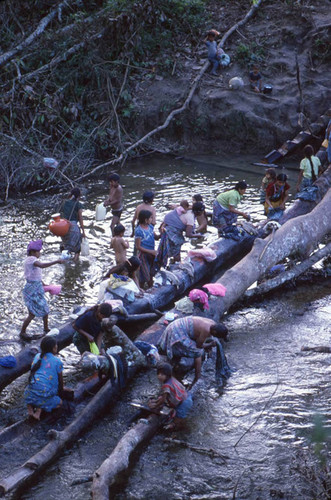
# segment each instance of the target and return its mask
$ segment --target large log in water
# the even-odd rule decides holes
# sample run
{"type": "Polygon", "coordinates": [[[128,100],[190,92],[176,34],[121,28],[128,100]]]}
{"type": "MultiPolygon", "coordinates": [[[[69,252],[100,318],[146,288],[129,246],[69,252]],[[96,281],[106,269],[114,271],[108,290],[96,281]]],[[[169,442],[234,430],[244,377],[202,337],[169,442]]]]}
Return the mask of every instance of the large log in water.
{"type": "Polygon", "coordinates": [[[216,320],[220,318],[229,307],[241,297],[248,288],[252,285],[270,268],[287,257],[295,253],[304,257],[309,255],[313,249],[325,236],[331,232],[331,219],[330,215],[331,205],[331,190],[329,190],[320,203],[315,207],[313,211],[306,215],[302,215],[286,222],[281,228],[264,240],[256,238],[253,248],[249,254],[237,264],[226,272],[218,282],[225,286],[227,290],[225,297],[218,298],[213,302],[212,315],[216,320]]]}
{"type": "MultiPolygon", "coordinates": [[[[101,417],[110,406],[115,401],[120,397],[121,391],[117,383],[112,384],[109,380],[92,399],[71,424],[62,431],[50,430],[48,433],[51,439],[49,443],[10,475],[0,481],[0,495],[6,494],[7,492],[18,489],[39,475],[41,470],[48,466],[61,452],[68,444],[76,440],[79,435],[90,427],[96,419],[101,417]]],[[[127,380],[131,380],[137,372],[142,366],[139,360],[133,365],[129,367],[127,380]]],[[[126,338],[122,341],[128,346],[131,341],[123,334],[126,338]]],[[[132,343],[131,352],[135,352],[136,348],[132,343]]],[[[116,337],[120,335],[119,329],[116,329],[116,337]]]]}
{"type": "Polygon", "coordinates": [[[92,496],[94,500],[105,500],[109,499],[109,489],[115,482],[119,475],[128,469],[131,454],[145,441],[151,439],[161,426],[163,420],[162,416],[154,415],[150,415],[147,422],[139,422],[122,437],[111,454],[102,464],[93,476],[92,496]]]}

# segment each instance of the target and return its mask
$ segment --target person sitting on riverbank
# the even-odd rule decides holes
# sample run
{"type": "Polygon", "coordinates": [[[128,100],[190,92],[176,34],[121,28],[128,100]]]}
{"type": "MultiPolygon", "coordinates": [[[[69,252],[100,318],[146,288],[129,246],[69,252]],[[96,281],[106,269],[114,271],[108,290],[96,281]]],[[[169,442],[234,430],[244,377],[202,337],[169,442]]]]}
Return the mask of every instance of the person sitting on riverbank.
{"type": "Polygon", "coordinates": [[[259,67],[255,64],[249,74],[250,87],[254,92],[258,93],[262,92],[262,76],[260,72],[259,67]]]}
{"type": "Polygon", "coordinates": [[[75,331],[73,337],[73,341],[81,355],[85,352],[91,352],[95,354],[98,354],[103,351],[102,342],[103,338],[102,319],[111,317],[112,311],[112,307],[107,302],[93,307],[86,311],[75,320],[72,325],[75,331]]]}
{"type": "Polygon", "coordinates": [[[218,195],[215,200],[213,206],[213,211],[212,224],[217,228],[219,233],[221,233],[228,227],[237,222],[238,215],[242,215],[246,220],[250,220],[250,216],[246,213],[237,210],[237,206],[242,199],[247,187],[246,181],[239,181],[234,187],[234,188],[218,195]]]}
{"type": "Polygon", "coordinates": [[[274,168],[270,168],[266,170],[265,175],[262,180],[260,191],[260,203],[264,205],[266,198],[266,190],[269,184],[274,183],[276,180],[276,171],[274,168]]]}
{"type": "Polygon", "coordinates": [[[279,220],[283,213],[285,209],[285,204],[288,198],[290,186],[287,182],[287,174],[278,174],[275,182],[268,185],[266,191],[265,214],[270,219],[275,220],[279,220]]]}
{"type": "Polygon", "coordinates": [[[149,401],[148,406],[152,409],[157,410],[161,410],[164,405],[166,405],[174,410],[172,414],[172,421],[164,427],[167,430],[172,430],[182,428],[184,420],[187,416],[193,405],[192,395],[186,391],[185,387],[172,375],[172,368],[170,364],[166,363],[162,363],[157,366],[157,377],[161,384],[161,389],[157,398],[149,401]]]}
{"type": "Polygon", "coordinates": [[[80,188],[72,188],[70,199],[66,200],[61,211],[62,217],[70,221],[70,227],[68,233],[62,237],[62,241],[61,250],[66,250],[74,253],[74,261],[78,261],[81,248],[82,237],[86,238],[84,227],[82,212],[83,206],[79,201],[81,194],[80,188]],[[78,222],[80,226],[79,229],[78,222]]]}
{"type": "Polygon", "coordinates": [[[111,227],[110,225],[112,236],[114,231],[114,227],[119,224],[121,215],[123,210],[123,187],[119,184],[120,178],[119,174],[114,173],[109,176],[110,189],[108,197],[104,202],[104,207],[110,206],[112,211],[112,216],[111,227]]]}
{"type": "Polygon", "coordinates": [[[218,76],[217,71],[220,65],[220,58],[217,53],[217,44],[216,39],[219,34],[216,30],[210,30],[207,34],[206,38],[204,40],[205,45],[207,46],[208,52],[208,59],[212,67],[212,70],[210,74],[214,76],[218,76]]]}
{"type": "Polygon", "coordinates": [[[58,264],[62,264],[66,260],[58,259],[51,262],[43,263],[39,261],[39,259],[43,243],[42,240],[37,240],[29,242],[27,249],[27,257],[24,262],[24,276],[26,280],[26,283],[23,289],[23,295],[24,301],[29,313],[28,317],[24,321],[20,333],[21,338],[27,340],[31,338],[26,335],[26,330],[31,321],[36,317],[43,317],[44,334],[49,331],[48,324],[48,320],[49,308],[45,296],[44,285],[42,281],[42,269],[58,264]]]}
{"type": "Polygon", "coordinates": [[[182,358],[187,358],[194,359],[195,376],[192,385],[198,380],[201,374],[202,357],[205,350],[210,350],[216,343],[205,341],[212,336],[218,337],[227,340],[228,330],[222,323],[216,324],[213,320],[197,316],[189,316],[175,320],[167,326],[160,339],[158,345],[160,352],[166,354],[169,362],[179,363],[182,358]]]}
{"type": "Polygon", "coordinates": [[[116,265],[123,264],[127,259],[126,251],[129,247],[129,242],[124,239],[125,228],[122,224],[118,224],[118,225],[114,227],[114,235],[111,240],[111,246],[115,253],[115,259],[116,265]]]}
{"type": "Polygon", "coordinates": [[[155,239],[159,239],[159,236],[154,233],[154,227],[152,223],[152,213],[148,210],[140,210],[138,217],[138,225],[135,232],[135,246],[137,250],[137,255],[140,261],[139,285],[142,289],[146,283],[149,289],[153,284],[154,266],[154,262],[157,252],[155,249],[155,239]]]}
{"type": "Polygon", "coordinates": [[[166,215],[161,226],[161,239],[158,250],[156,261],[157,268],[166,267],[169,257],[173,257],[174,262],[180,262],[181,258],[180,254],[182,245],[185,241],[183,234],[185,230],[185,236],[189,238],[198,238],[202,237],[202,234],[194,232],[194,227],[195,217],[197,217],[203,213],[204,207],[200,202],[192,204],[192,210],[187,210],[182,206],[176,208],[167,214],[166,215]],[[180,207],[183,210],[180,212],[180,207]]]}
{"type": "Polygon", "coordinates": [[[317,178],[321,173],[321,163],[319,158],[314,155],[314,151],[312,145],[306,145],[303,150],[305,157],[300,163],[300,169],[296,189],[298,193],[300,190],[310,186],[315,182],[317,178]]]}
{"type": "Polygon", "coordinates": [[[143,203],[139,204],[136,208],[133,219],[132,220],[132,232],[131,237],[135,236],[134,235],[135,229],[135,225],[139,215],[140,211],[145,210],[147,210],[151,212],[152,216],[151,224],[156,225],[156,211],[155,207],[152,206],[154,199],[154,192],[150,191],[146,191],[143,195],[143,203]]]}
{"type": "Polygon", "coordinates": [[[42,411],[50,412],[62,406],[62,400],[58,394],[63,390],[63,377],[62,379],[63,364],[61,360],[56,356],[57,352],[57,343],[55,337],[52,336],[43,338],[40,345],[42,353],[38,353],[33,360],[29,379],[29,383],[24,394],[28,410],[28,414],[36,420],[40,419],[42,411]]]}

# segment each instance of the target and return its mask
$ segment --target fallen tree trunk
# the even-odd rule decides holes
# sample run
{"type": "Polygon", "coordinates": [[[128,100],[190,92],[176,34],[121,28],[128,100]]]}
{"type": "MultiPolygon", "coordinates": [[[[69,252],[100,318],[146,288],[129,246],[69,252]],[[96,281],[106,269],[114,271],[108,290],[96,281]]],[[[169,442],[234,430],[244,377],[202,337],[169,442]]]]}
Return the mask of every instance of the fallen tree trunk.
{"type": "Polygon", "coordinates": [[[111,454],[102,464],[93,475],[92,496],[93,500],[105,500],[109,499],[109,489],[115,482],[119,475],[128,469],[130,457],[133,451],[145,441],[151,439],[162,425],[164,417],[157,415],[149,415],[148,422],[139,422],[123,436],[111,454]]]}
{"type": "Polygon", "coordinates": [[[260,296],[270,291],[274,290],[278,288],[287,282],[299,276],[306,271],[316,263],[325,257],[331,254],[331,243],[329,243],[321,249],[315,252],[307,259],[303,261],[299,264],[288,270],[283,272],[274,278],[270,279],[256,287],[245,292],[244,297],[250,299],[255,297],[260,296]]]}
{"type": "MultiPolygon", "coordinates": [[[[48,434],[51,440],[48,444],[11,474],[0,481],[0,496],[25,485],[32,479],[40,476],[40,471],[47,467],[61,452],[68,444],[76,440],[79,435],[90,427],[96,419],[100,418],[105,411],[120,397],[121,390],[117,382],[112,384],[109,380],[92,399],[72,423],[62,431],[50,430],[48,434]]],[[[129,366],[127,380],[131,380],[142,366],[139,363],[129,366]]],[[[132,349],[136,349],[134,345],[132,349]]]]}
{"type": "Polygon", "coordinates": [[[314,247],[331,231],[331,220],[330,216],[331,202],[331,190],[329,190],[320,203],[315,207],[313,211],[306,215],[302,215],[286,222],[281,228],[264,240],[257,238],[250,253],[237,264],[226,272],[218,282],[227,288],[226,296],[218,298],[211,303],[211,315],[215,320],[219,320],[232,304],[238,300],[250,286],[254,283],[271,267],[294,253],[301,255],[305,253],[309,255],[314,247]]]}

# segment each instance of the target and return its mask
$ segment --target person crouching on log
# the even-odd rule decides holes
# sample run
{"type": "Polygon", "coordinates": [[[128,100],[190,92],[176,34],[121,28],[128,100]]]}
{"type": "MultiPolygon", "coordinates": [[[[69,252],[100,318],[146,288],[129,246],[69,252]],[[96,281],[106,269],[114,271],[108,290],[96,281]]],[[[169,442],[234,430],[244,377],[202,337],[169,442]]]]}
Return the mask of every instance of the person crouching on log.
{"type": "Polygon", "coordinates": [[[61,360],[56,356],[57,352],[57,341],[53,336],[46,337],[40,342],[41,352],[36,355],[32,363],[29,379],[29,384],[25,391],[25,400],[27,404],[28,412],[29,416],[39,420],[43,410],[49,413],[62,406],[62,400],[59,395],[63,389],[63,377],[62,379],[63,364],[61,360]]]}
{"type": "Polygon", "coordinates": [[[85,352],[91,352],[94,354],[98,354],[103,351],[102,342],[103,338],[102,319],[109,318],[112,314],[112,308],[110,304],[106,303],[102,303],[93,307],[82,314],[73,322],[72,326],[76,331],[73,336],[73,341],[81,355],[85,352]]]}
{"type": "Polygon", "coordinates": [[[191,386],[193,386],[200,377],[201,373],[202,357],[205,351],[209,351],[216,343],[206,343],[206,340],[213,336],[227,340],[228,330],[222,323],[217,324],[213,320],[196,316],[188,316],[173,321],[164,331],[159,341],[158,346],[161,353],[165,353],[170,362],[179,363],[182,358],[187,358],[194,359],[195,376],[191,386]]]}
{"type": "Polygon", "coordinates": [[[24,274],[26,281],[26,283],[23,289],[23,298],[29,313],[28,317],[24,321],[20,333],[20,337],[25,340],[29,340],[33,338],[26,335],[26,330],[31,321],[36,317],[42,317],[44,326],[44,335],[49,331],[48,324],[48,317],[49,309],[45,295],[42,279],[42,269],[58,264],[62,264],[66,260],[59,259],[51,262],[43,263],[39,261],[43,243],[42,240],[37,240],[29,242],[27,249],[27,257],[24,262],[24,274]]]}
{"type": "Polygon", "coordinates": [[[166,363],[162,363],[157,366],[157,375],[158,379],[162,385],[160,393],[156,400],[150,400],[148,406],[152,409],[160,411],[165,404],[174,410],[173,415],[173,421],[166,425],[164,429],[173,430],[182,427],[183,421],[187,416],[192,407],[193,403],[192,396],[176,378],[172,376],[172,368],[170,364],[166,363]]]}
{"type": "Polygon", "coordinates": [[[218,195],[215,200],[213,206],[212,224],[217,228],[219,233],[223,232],[225,228],[237,222],[238,215],[240,215],[248,221],[250,220],[250,215],[240,211],[236,208],[242,199],[247,187],[246,181],[239,181],[234,187],[234,188],[218,195]]]}

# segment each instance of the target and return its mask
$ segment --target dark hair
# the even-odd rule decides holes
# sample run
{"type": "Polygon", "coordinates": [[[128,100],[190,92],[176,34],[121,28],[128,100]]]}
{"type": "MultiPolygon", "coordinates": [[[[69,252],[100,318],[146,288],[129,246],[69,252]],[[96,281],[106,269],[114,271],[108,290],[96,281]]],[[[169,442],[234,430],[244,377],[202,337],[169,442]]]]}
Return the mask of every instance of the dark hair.
{"type": "Polygon", "coordinates": [[[215,337],[221,338],[225,340],[228,340],[228,331],[227,327],[223,324],[221,323],[217,323],[219,324],[215,324],[210,327],[210,332],[211,334],[217,336],[215,337]]]}
{"type": "Polygon", "coordinates": [[[39,368],[40,368],[42,359],[44,355],[48,353],[52,353],[53,349],[57,345],[57,341],[55,337],[51,336],[46,336],[41,340],[40,347],[41,348],[40,357],[36,363],[32,366],[29,378],[29,383],[31,383],[32,379],[39,368]]]}
{"type": "Polygon", "coordinates": [[[143,193],[143,198],[142,196],[143,202],[148,203],[153,201],[154,197],[154,192],[150,191],[147,191],[143,193]]]}
{"type": "Polygon", "coordinates": [[[120,176],[118,174],[114,173],[110,175],[108,179],[110,181],[108,182],[113,181],[119,182],[120,178],[120,176]]]}
{"type": "Polygon", "coordinates": [[[132,277],[134,273],[140,266],[140,261],[136,256],[132,256],[123,263],[112,267],[108,272],[106,275],[108,278],[111,274],[115,273],[120,275],[124,272],[122,271],[127,271],[130,278],[131,277],[132,277]]]}
{"type": "Polygon", "coordinates": [[[114,227],[114,234],[115,236],[119,236],[121,234],[125,232],[125,227],[121,224],[119,224],[114,227]]]}
{"type": "Polygon", "coordinates": [[[277,176],[277,180],[282,182],[286,182],[287,180],[287,175],[285,174],[278,174],[277,176]]]}
{"type": "Polygon", "coordinates": [[[74,196],[75,199],[78,199],[80,197],[81,193],[80,189],[76,187],[71,190],[71,196],[74,196]]]}
{"type": "Polygon", "coordinates": [[[314,182],[317,180],[316,175],[314,171],[314,167],[311,156],[312,157],[314,153],[314,150],[312,146],[310,145],[306,145],[303,150],[306,158],[309,160],[311,168],[312,180],[314,182]]]}
{"type": "Polygon", "coordinates": [[[108,303],[103,303],[99,305],[98,308],[99,313],[106,318],[109,318],[112,313],[112,306],[108,303]]]}
{"type": "Polygon", "coordinates": [[[197,201],[199,202],[193,203],[192,208],[192,210],[194,214],[203,212],[205,210],[205,206],[201,201],[197,201]]]}
{"type": "Polygon", "coordinates": [[[146,220],[150,218],[152,215],[152,213],[148,210],[141,210],[138,215],[138,223],[140,224],[144,224],[146,220]]]}
{"type": "Polygon", "coordinates": [[[203,201],[203,197],[199,194],[196,194],[191,197],[196,201],[194,202],[201,202],[203,201]]]}
{"type": "Polygon", "coordinates": [[[247,187],[247,183],[244,181],[241,181],[237,182],[234,188],[235,189],[238,191],[244,189],[248,188],[247,187]]]}
{"type": "Polygon", "coordinates": [[[268,168],[265,173],[270,175],[274,181],[275,179],[276,181],[276,170],[273,168],[268,168]]]}
{"type": "Polygon", "coordinates": [[[171,378],[172,374],[172,366],[168,363],[161,363],[157,365],[157,374],[160,373],[164,374],[167,378],[167,379],[171,378]]]}

